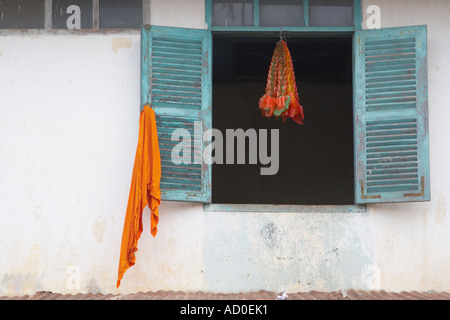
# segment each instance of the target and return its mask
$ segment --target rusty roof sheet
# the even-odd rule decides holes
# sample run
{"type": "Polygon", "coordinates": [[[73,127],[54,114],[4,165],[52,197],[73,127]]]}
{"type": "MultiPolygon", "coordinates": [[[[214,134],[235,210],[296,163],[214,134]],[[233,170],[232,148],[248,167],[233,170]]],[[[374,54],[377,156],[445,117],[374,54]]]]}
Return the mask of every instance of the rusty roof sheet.
{"type": "Polygon", "coordinates": [[[0,300],[450,300],[450,293],[446,292],[437,292],[433,291],[423,292],[413,291],[391,292],[380,290],[376,291],[374,290],[370,291],[349,289],[340,291],[324,292],[317,291],[290,293],[280,293],[265,291],[246,292],[236,293],[217,293],[198,291],[193,292],[175,291],[140,292],[128,294],[113,294],[91,293],[65,294],[55,293],[48,291],[39,291],[32,295],[16,296],[12,297],[2,296],[0,300]]]}

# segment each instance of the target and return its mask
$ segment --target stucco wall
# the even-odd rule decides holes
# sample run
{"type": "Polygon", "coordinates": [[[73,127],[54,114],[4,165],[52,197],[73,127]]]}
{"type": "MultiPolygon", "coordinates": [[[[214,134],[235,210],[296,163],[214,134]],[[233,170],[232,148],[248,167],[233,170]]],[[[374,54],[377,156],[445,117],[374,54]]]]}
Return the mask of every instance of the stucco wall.
{"type": "MultiPolygon", "coordinates": [[[[0,295],[20,295],[42,290],[65,293],[84,292],[128,292],[162,290],[197,290],[226,292],[255,290],[294,291],[355,289],[414,290],[450,290],[450,248],[449,185],[448,114],[450,62],[446,58],[450,25],[446,13],[450,11],[450,1],[377,1],[363,1],[363,13],[369,4],[377,4],[381,10],[381,27],[428,24],[429,98],[432,200],[428,203],[384,204],[367,206],[367,212],[340,213],[332,212],[229,212],[204,211],[201,204],[166,202],[161,204],[159,231],[156,238],[150,237],[148,209],[144,211],[144,232],[139,242],[136,265],[127,271],[119,291],[115,288],[121,237],[137,140],[139,101],[139,34],[135,32],[72,35],[68,33],[1,34],[0,42],[0,295]]],[[[150,20],[155,24],[204,28],[204,1],[198,0],[189,2],[152,0],[150,20]]]]}
{"type": "Polygon", "coordinates": [[[450,83],[450,63],[447,58],[449,48],[446,40],[450,32],[450,23],[446,14],[450,9],[450,2],[443,0],[416,1],[363,1],[363,11],[370,4],[378,5],[381,10],[381,28],[427,24],[428,33],[428,80],[430,144],[431,202],[406,204],[369,206],[370,217],[374,236],[374,263],[380,270],[379,284],[383,289],[394,290],[449,290],[450,278],[447,271],[450,266],[450,236],[447,231],[450,224],[450,218],[447,212],[449,201],[448,196],[450,192],[448,178],[450,172],[447,165],[449,157],[448,138],[450,134],[446,122],[450,111],[446,104],[449,98],[448,90],[450,83]]]}

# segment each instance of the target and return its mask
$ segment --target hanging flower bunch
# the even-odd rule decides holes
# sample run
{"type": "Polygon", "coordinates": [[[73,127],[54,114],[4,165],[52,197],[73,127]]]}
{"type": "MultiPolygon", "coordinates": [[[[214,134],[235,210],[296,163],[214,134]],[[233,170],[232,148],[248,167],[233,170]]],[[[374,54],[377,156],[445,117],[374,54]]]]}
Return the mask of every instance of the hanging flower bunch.
{"type": "Polygon", "coordinates": [[[298,124],[303,124],[304,115],[303,112],[303,108],[299,102],[298,94],[292,60],[290,53],[285,41],[280,40],[277,44],[274,52],[269,70],[265,94],[260,98],[259,107],[261,109],[263,116],[269,117],[274,116],[277,118],[282,118],[284,122],[288,118],[290,118],[298,124]]]}

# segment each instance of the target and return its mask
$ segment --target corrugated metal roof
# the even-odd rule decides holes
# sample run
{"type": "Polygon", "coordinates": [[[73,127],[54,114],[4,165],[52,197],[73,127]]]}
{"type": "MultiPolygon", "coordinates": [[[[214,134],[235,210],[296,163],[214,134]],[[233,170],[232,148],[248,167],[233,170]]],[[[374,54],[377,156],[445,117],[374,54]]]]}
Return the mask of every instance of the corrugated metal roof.
{"type": "Polygon", "coordinates": [[[446,292],[436,292],[434,291],[422,292],[415,291],[389,292],[383,290],[377,291],[352,290],[325,292],[314,291],[293,293],[278,293],[266,291],[260,291],[240,293],[215,293],[198,291],[194,292],[172,291],[140,292],[125,295],[117,294],[88,293],[68,294],[61,294],[48,291],[39,291],[32,295],[9,297],[6,296],[0,297],[0,300],[450,300],[450,293],[446,292]]]}

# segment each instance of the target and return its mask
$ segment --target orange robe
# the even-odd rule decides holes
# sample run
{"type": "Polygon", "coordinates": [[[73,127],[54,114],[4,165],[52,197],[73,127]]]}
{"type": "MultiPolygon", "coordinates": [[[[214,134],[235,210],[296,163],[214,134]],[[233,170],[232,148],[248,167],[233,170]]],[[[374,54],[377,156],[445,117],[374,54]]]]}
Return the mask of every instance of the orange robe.
{"type": "Polygon", "coordinates": [[[151,233],[155,238],[157,231],[157,225],[159,220],[158,207],[161,201],[160,185],[161,173],[161,164],[154,110],[150,106],[145,106],[141,112],[139,122],[139,137],[132,177],[130,190],[122,237],[121,249],[118,273],[117,287],[120,287],[120,282],[126,270],[135,264],[137,247],[138,241],[143,230],[142,221],[142,213],[144,208],[148,205],[151,211],[151,233]]]}

